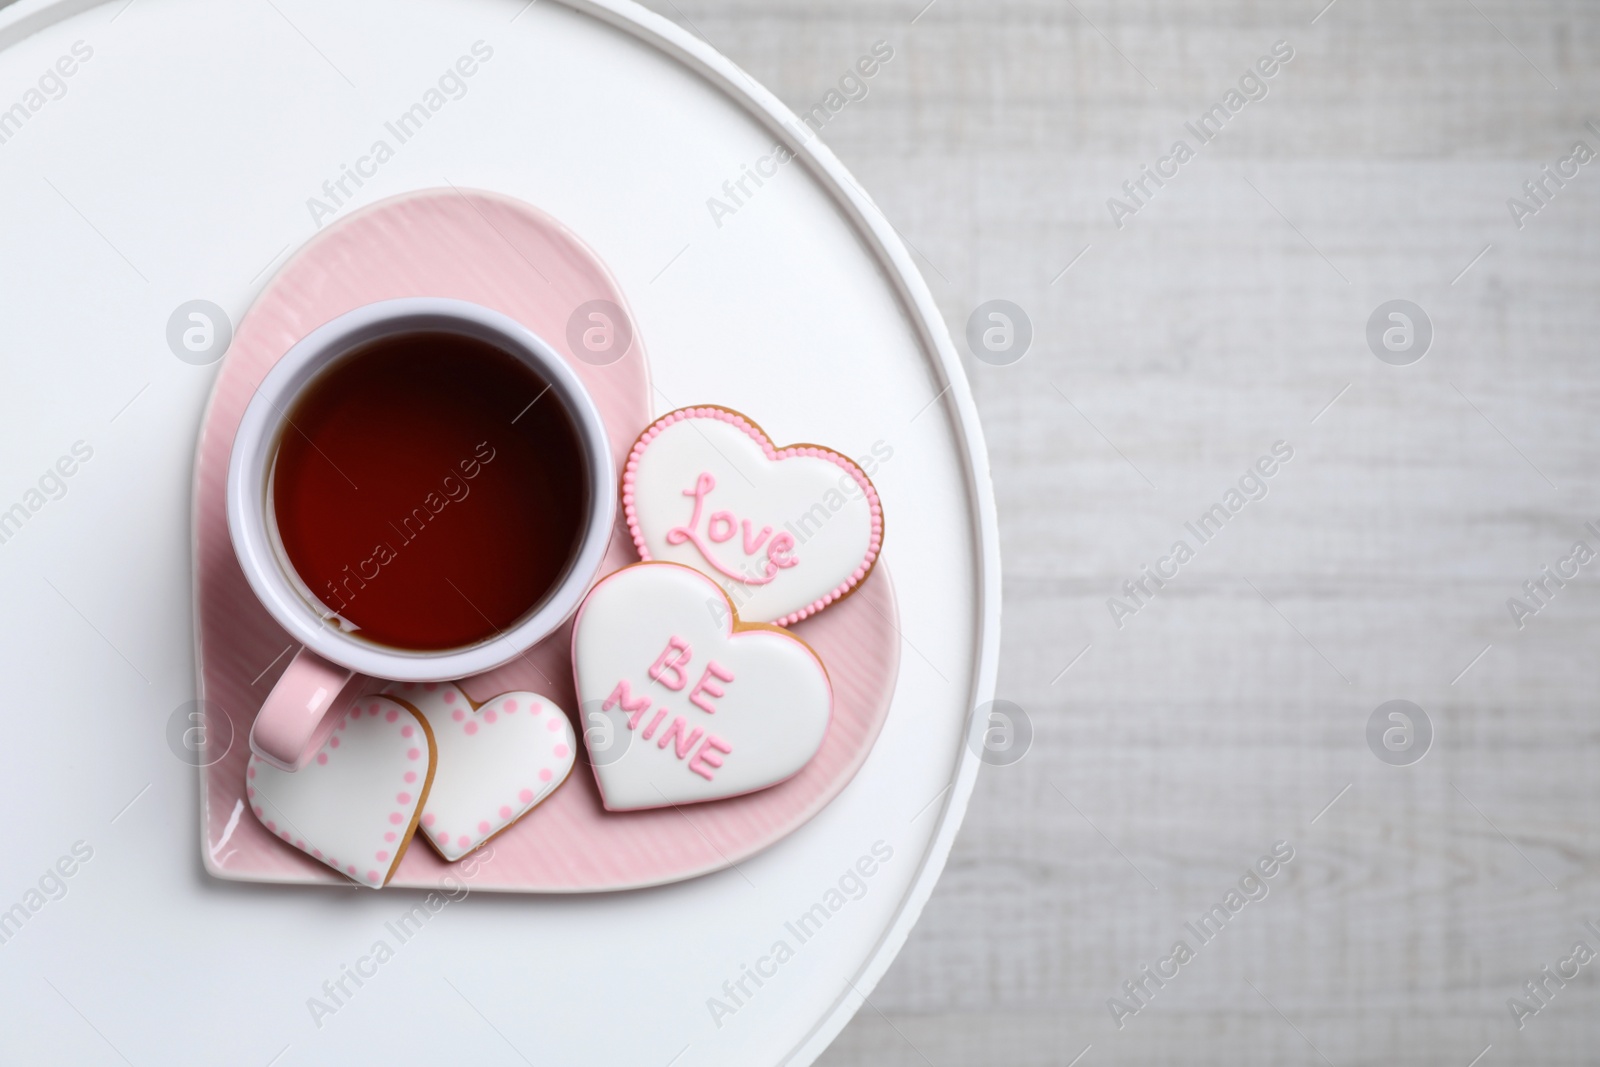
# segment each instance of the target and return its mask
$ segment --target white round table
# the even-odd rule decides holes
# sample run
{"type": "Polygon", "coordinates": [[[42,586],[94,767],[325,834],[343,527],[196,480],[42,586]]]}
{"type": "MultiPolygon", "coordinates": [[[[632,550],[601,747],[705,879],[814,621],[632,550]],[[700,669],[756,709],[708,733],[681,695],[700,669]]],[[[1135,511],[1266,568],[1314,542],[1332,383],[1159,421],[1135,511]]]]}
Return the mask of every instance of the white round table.
{"type": "Polygon", "coordinates": [[[998,542],[982,438],[959,362],[927,290],[894,232],[831,154],[767,92],[690,34],[630,3],[249,0],[227,5],[184,0],[22,0],[0,11],[0,568],[0,659],[10,680],[0,802],[12,818],[0,891],[0,1060],[10,1063],[188,1063],[809,1064],[863,1002],[907,936],[943,865],[977,772],[974,708],[993,695],[999,612],[998,542]],[[654,890],[568,898],[476,894],[434,902],[416,891],[347,892],[219,883],[201,870],[196,773],[168,744],[169,719],[194,696],[189,531],[190,477],[196,430],[214,371],[174,357],[166,321],[181,303],[210,299],[237,322],[279,262],[330,218],[403,190],[449,184],[496,190],[537,205],[576,229],[619,277],[651,359],[659,410],[709,400],[750,412],[779,440],[821,440],[849,454],[893,450],[875,474],[889,518],[885,552],[900,599],[904,652],[892,713],[863,771],[836,801],[800,831],[737,869],[654,890]],[[420,102],[431,116],[400,144],[386,128],[420,102]],[[731,205],[725,187],[756,167],[769,174],[731,205]],[[395,151],[361,163],[380,138],[395,151]]]}

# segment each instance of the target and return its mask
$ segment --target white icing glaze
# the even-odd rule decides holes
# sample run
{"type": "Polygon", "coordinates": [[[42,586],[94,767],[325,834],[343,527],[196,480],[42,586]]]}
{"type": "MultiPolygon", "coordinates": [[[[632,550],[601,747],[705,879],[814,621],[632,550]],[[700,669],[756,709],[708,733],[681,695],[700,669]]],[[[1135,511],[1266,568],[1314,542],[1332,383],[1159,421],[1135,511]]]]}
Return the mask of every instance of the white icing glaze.
{"type": "Polygon", "coordinates": [[[813,445],[776,449],[762,431],[742,415],[717,407],[685,408],[658,419],[636,442],[623,476],[623,509],[641,559],[675,562],[697,569],[721,585],[745,621],[788,625],[819,610],[850,591],[872,570],[882,541],[882,515],[875,489],[860,468],[843,456],[813,445]]]}
{"type": "Polygon", "coordinates": [[[542,695],[522,691],[499,694],[475,708],[459,687],[449,683],[393,683],[383,691],[416,708],[430,723],[437,748],[437,769],[419,824],[421,834],[447,860],[456,861],[538,805],[566,779],[576,758],[572,725],[558,705],[542,695]]]}
{"type": "Polygon", "coordinates": [[[645,563],[624,568],[599,582],[581,607],[574,628],[574,666],[585,737],[604,804],[609,810],[622,811],[725,798],[772,786],[796,774],[819,749],[831,717],[832,691],[824,665],[801,640],[772,626],[739,627],[718,585],[695,570],[673,564],[645,563]]]}
{"type": "Polygon", "coordinates": [[[393,874],[412,835],[432,778],[434,747],[425,724],[413,710],[379,695],[359,699],[310,762],[298,772],[284,772],[252,755],[246,769],[246,798],[255,816],[273,834],[361,884],[379,889],[393,874]]]}

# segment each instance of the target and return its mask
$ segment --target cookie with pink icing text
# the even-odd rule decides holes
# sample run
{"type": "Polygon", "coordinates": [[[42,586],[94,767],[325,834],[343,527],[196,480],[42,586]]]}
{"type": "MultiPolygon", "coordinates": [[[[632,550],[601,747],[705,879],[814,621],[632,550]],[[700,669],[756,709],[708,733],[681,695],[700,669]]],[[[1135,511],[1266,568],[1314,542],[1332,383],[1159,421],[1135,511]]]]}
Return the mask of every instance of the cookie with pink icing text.
{"type": "Polygon", "coordinates": [[[359,699],[346,714],[313,759],[298,772],[285,772],[251,755],[246,768],[246,796],[253,814],[269,831],[314,858],[370,888],[380,888],[392,878],[414,834],[434,776],[436,748],[426,719],[408,707],[378,695],[359,699]]]}
{"type": "Polygon", "coordinates": [[[684,408],[661,417],[643,432],[630,451],[621,482],[623,512],[641,560],[673,562],[692,567],[717,582],[745,620],[787,626],[809,616],[853,591],[870,573],[880,553],[885,523],[878,495],[862,467],[832,449],[806,444],[777,447],[760,427],[740,413],[714,406],[684,408]]]}
{"type": "Polygon", "coordinates": [[[626,567],[598,582],[579,609],[573,632],[573,663],[590,759],[605,808],[620,811],[684,804],[741,795],[774,785],[798,773],[817,752],[829,727],[833,695],[826,668],[807,644],[780,627],[742,622],[715,582],[694,569],[669,563],[642,563],[626,567]]]}
{"type": "Polygon", "coordinates": [[[565,781],[574,764],[576,743],[572,726],[560,707],[548,698],[531,692],[507,692],[476,705],[452,683],[393,683],[383,692],[419,711],[428,722],[437,747],[437,768],[420,820],[420,834],[448,861],[457,861],[531,811],[565,781]]]}

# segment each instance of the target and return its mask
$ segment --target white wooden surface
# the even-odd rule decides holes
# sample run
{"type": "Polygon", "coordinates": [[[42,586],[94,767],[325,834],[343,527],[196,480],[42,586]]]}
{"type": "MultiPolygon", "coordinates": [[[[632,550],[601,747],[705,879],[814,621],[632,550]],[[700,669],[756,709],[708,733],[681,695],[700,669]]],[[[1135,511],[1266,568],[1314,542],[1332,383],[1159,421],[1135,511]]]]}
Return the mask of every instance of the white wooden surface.
{"type": "Polygon", "coordinates": [[[1600,918],[1600,750],[1594,716],[1600,612],[1591,565],[1519,632],[1505,606],[1525,581],[1600,523],[1596,348],[1600,163],[1586,167],[1519,231],[1505,201],[1581,138],[1598,151],[1600,10],[1592,4],[1469,0],[1254,3],[949,0],[839,4],[657,0],[650,6],[705,36],[798,110],[810,108],[880,39],[896,54],[823,133],[913,247],[958,339],[979,301],[1007,297],[1029,312],[1036,340],[1019,364],[969,366],[992,450],[1007,570],[1002,694],[1027,709],[1037,736],[1022,763],[986,769],[948,872],[900,960],[823,1064],[1456,1064],[1579,1064],[1600,1057],[1600,1000],[1590,964],[1519,1031],[1506,1004],[1543,965],[1555,966],[1600,918]],[[1295,457],[1150,606],[1117,630],[1105,605],[1278,439],[1292,443],[1295,457]],[[1295,860],[1120,1031],[1106,1005],[1278,839],[1295,847],[1295,860]],[[1104,202],[1158,157],[1278,39],[1296,52],[1255,101],[1119,231],[1104,202]],[[1392,297],[1419,302],[1438,331],[1427,358],[1407,368],[1381,364],[1363,339],[1368,314],[1392,297]],[[1437,731],[1431,753],[1412,767],[1384,766],[1365,744],[1367,716],[1391,697],[1417,701],[1437,731]]]}

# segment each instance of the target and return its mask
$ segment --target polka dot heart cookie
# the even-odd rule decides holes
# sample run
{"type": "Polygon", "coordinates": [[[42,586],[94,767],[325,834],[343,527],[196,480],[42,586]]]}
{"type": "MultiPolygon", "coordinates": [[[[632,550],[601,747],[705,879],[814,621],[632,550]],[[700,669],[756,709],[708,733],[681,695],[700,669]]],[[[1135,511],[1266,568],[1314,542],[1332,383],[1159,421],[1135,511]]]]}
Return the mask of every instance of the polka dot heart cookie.
{"type": "Polygon", "coordinates": [[[438,768],[420,822],[422,836],[448,861],[458,860],[529,812],[564,782],[575,762],[576,739],[568,718],[552,700],[532,692],[507,692],[475,706],[457,686],[449,683],[395,683],[383,692],[415,709],[428,722],[438,747],[438,768]]]}
{"type": "Polygon", "coordinates": [[[379,889],[393,877],[416,829],[435,776],[437,748],[426,718],[402,704],[377,695],[360,699],[344,717],[310,763],[298,772],[284,772],[252,755],[246,769],[246,797],[252,812],[269,832],[362,885],[379,889]]]}

